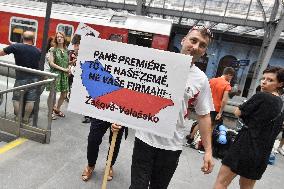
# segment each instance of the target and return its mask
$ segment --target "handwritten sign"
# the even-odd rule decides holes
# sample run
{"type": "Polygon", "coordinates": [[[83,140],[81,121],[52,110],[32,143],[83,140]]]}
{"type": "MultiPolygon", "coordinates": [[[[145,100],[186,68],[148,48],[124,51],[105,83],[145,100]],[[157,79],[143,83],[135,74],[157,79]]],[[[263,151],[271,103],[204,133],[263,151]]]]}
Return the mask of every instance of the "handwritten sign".
{"type": "Polygon", "coordinates": [[[185,87],[189,71],[189,65],[191,62],[191,56],[179,54],[148,48],[112,41],[104,40],[87,36],[82,38],[79,52],[78,61],[75,71],[75,78],[72,87],[71,96],[68,109],[73,112],[93,117],[135,129],[143,130],[161,136],[171,138],[173,135],[181,106],[185,87]]]}

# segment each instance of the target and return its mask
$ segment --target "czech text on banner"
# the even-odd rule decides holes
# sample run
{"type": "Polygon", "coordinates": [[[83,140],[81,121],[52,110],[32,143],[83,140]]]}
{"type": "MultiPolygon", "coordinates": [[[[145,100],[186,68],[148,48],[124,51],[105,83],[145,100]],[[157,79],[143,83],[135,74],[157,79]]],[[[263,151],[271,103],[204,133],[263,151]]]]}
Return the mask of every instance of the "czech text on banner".
{"type": "Polygon", "coordinates": [[[191,56],[179,54],[148,48],[86,36],[81,39],[78,61],[75,71],[75,78],[72,87],[72,91],[68,109],[70,111],[118,124],[135,129],[146,131],[161,136],[169,138],[173,137],[181,106],[191,61],[191,56]]]}

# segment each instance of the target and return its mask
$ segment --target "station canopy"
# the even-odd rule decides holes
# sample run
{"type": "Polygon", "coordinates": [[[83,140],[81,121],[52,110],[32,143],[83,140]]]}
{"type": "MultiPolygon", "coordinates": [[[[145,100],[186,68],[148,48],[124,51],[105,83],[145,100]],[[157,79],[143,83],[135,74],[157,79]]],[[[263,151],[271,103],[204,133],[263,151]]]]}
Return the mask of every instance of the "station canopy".
{"type": "MultiPolygon", "coordinates": [[[[212,29],[218,33],[226,33],[239,36],[253,38],[263,38],[265,30],[265,24],[271,21],[277,23],[283,10],[283,0],[54,0],[53,2],[57,2],[88,6],[94,6],[100,8],[108,8],[120,11],[126,11],[135,14],[139,8],[143,15],[151,17],[157,17],[172,20],[174,24],[189,27],[198,24],[203,24],[212,29]],[[276,19],[270,20],[272,14],[276,13],[275,18],[276,19]],[[276,9],[274,8],[274,4],[277,4],[276,9]]],[[[282,32],[280,36],[281,42],[284,42],[284,32],[282,32]]]]}

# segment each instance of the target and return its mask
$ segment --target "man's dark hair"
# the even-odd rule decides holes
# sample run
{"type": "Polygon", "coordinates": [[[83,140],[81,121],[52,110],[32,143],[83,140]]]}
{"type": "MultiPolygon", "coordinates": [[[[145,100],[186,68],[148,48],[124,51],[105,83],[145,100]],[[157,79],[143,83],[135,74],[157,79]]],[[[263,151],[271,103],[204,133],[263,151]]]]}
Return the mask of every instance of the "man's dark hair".
{"type": "Polygon", "coordinates": [[[226,67],[223,72],[223,75],[229,75],[234,76],[235,75],[235,71],[234,68],[230,67],[226,67]]]}
{"type": "Polygon", "coordinates": [[[82,35],[75,34],[72,39],[71,43],[74,45],[75,44],[80,44],[81,36],[82,35]]]}
{"type": "Polygon", "coordinates": [[[278,82],[282,83],[280,82],[284,82],[284,69],[279,67],[271,67],[266,69],[263,71],[263,75],[265,73],[272,73],[276,74],[276,77],[278,81],[278,82]]]}
{"type": "Polygon", "coordinates": [[[202,36],[204,37],[208,37],[209,38],[209,42],[210,44],[213,40],[213,34],[210,29],[206,27],[203,25],[196,25],[194,26],[189,30],[187,35],[189,34],[194,30],[195,30],[199,31],[202,36]]]}
{"type": "Polygon", "coordinates": [[[53,41],[54,41],[54,37],[49,37],[48,40],[46,50],[47,51],[52,47],[54,46],[53,41]]]}

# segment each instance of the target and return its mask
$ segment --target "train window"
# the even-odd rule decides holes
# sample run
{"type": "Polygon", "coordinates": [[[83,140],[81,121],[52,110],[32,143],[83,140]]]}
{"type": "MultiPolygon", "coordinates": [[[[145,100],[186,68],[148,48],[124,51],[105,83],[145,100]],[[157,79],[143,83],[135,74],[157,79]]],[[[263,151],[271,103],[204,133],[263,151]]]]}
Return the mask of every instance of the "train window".
{"type": "Polygon", "coordinates": [[[144,32],[137,31],[131,30],[129,30],[128,39],[128,43],[131,44],[132,44],[145,47],[150,47],[152,46],[153,34],[144,32]]]}
{"type": "Polygon", "coordinates": [[[33,45],[36,45],[37,31],[38,26],[38,22],[36,20],[23,18],[17,17],[11,17],[10,24],[9,37],[9,41],[12,43],[17,43],[21,42],[21,37],[23,32],[28,30],[29,31],[33,31],[35,34],[35,44],[33,45]]]}
{"type": "Polygon", "coordinates": [[[57,27],[56,31],[65,32],[63,33],[67,36],[66,37],[68,44],[70,43],[71,39],[71,38],[73,35],[74,27],[71,25],[65,24],[61,24],[61,23],[57,25],[57,27]]]}

